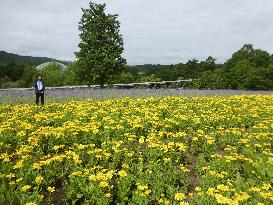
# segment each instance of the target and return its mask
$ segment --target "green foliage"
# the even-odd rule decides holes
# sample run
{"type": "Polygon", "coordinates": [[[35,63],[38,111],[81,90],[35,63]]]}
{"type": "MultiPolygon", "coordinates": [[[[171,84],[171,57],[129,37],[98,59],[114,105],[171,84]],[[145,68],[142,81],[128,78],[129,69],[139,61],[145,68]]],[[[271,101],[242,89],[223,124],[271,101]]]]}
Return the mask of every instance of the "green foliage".
{"type": "Polygon", "coordinates": [[[1,77],[0,80],[0,89],[7,88],[9,87],[9,82],[11,81],[9,77],[5,76],[3,77],[1,77]]]}
{"type": "Polygon", "coordinates": [[[109,82],[113,76],[121,72],[124,67],[126,63],[126,60],[122,58],[121,54],[123,53],[123,39],[119,32],[120,24],[117,19],[117,15],[105,14],[106,4],[97,4],[90,2],[89,4],[89,8],[85,9],[82,9],[83,13],[81,20],[79,24],[80,38],[81,40],[79,44],[80,51],[75,53],[76,57],[79,59],[80,71],[81,77],[84,82],[89,85],[98,83],[102,88],[104,84],[109,82]]]}
{"type": "Polygon", "coordinates": [[[176,65],[175,68],[175,72],[176,72],[178,76],[176,77],[184,77],[182,78],[187,79],[196,78],[198,73],[199,73],[200,69],[199,63],[198,60],[194,59],[193,60],[189,60],[186,64],[181,63],[176,65]]]}
{"type": "Polygon", "coordinates": [[[61,67],[58,63],[54,62],[52,62],[42,69],[42,73],[44,81],[46,86],[53,86],[51,87],[59,86],[63,86],[64,84],[64,76],[62,72],[61,67]]]}
{"type": "Polygon", "coordinates": [[[250,74],[250,70],[252,70],[254,69],[252,65],[249,61],[244,59],[238,62],[237,63],[230,71],[231,73],[232,74],[230,79],[231,81],[230,83],[232,88],[237,89],[244,89],[243,83],[245,82],[246,78],[248,78],[249,74],[250,74]]]}
{"type": "MultiPolygon", "coordinates": [[[[202,62],[199,64],[200,68],[199,80],[196,84],[196,87],[201,88],[211,88],[238,89],[261,90],[268,90],[272,89],[273,80],[272,76],[272,72],[273,60],[272,56],[268,53],[259,49],[254,49],[252,45],[246,43],[241,49],[234,53],[230,59],[222,66],[217,66],[214,59],[210,57],[206,60],[206,64],[202,62]]],[[[185,68],[184,64],[180,64],[178,68],[185,68]]]]}
{"type": "Polygon", "coordinates": [[[228,69],[230,69],[235,66],[236,66],[237,63],[243,60],[247,60],[255,67],[265,67],[269,66],[272,62],[272,58],[268,52],[258,49],[254,49],[252,44],[245,44],[241,49],[234,53],[230,59],[225,63],[225,67],[228,69]]]}
{"type": "Polygon", "coordinates": [[[218,89],[222,87],[222,83],[223,79],[222,79],[221,75],[215,72],[209,71],[205,71],[205,73],[204,71],[197,82],[196,81],[195,87],[203,89],[218,89]]]}
{"type": "Polygon", "coordinates": [[[2,76],[2,78],[6,76],[12,80],[10,81],[14,81],[14,82],[20,79],[22,76],[25,66],[24,64],[20,64],[13,62],[6,64],[0,64],[0,79],[2,76]]]}
{"type": "Polygon", "coordinates": [[[137,68],[139,68],[139,71],[145,73],[145,76],[149,76],[153,74],[157,76],[162,79],[167,80],[175,80],[176,78],[174,71],[173,73],[174,66],[172,65],[161,65],[159,64],[155,65],[151,65],[147,64],[149,65],[141,65],[143,66],[138,65],[137,68]]]}
{"type": "Polygon", "coordinates": [[[6,68],[7,67],[6,64],[0,64],[0,78],[4,78],[5,77],[7,73],[6,68]]]}
{"type": "Polygon", "coordinates": [[[270,65],[270,66],[266,68],[256,69],[251,69],[243,85],[244,88],[250,90],[272,90],[273,88],[273,65],[270,65]]]}
{"type": "Polygon", "coordinates": [[[81,79],[80,77],[79,70],[79,66],[77,60],[76,62],[70,63],[67,68],[64,72],[65,85],[81,85],[83,84],[81,79]]]}
{"type": "Polygon", "coordinates": [[[161,78],[157,77],[157,76],[153,74],[149,76],[144,76],[138,79],[137,82],[160,82],[161,80],[161,78]]]}
{"type": "Polygon", "coordinates": [[[37,70],[36,70],[35,66],[31,66],[29,65],[25,67],[22,77],[17,83],[18,86],[21,87],[32,87],[33,85],[33,83],[37,74],[37,70]]]}
{"type": "Polygon", "coordinates": [[[266,89],[270,89],[270,85],[272,83],[272,79],[266,77],[263,73],[265,68],[267,68],[273,65],[273,59],[271,55],[267,52],[259,49],[254,49],[251,44],[246,44],[238,51],[233,54],[231,59],[228,60],[224,65],[221,72],[222,72],[223,82],[224,88],[233,89],[252,89],[256,90],[256,89],[260,90],[262,88],[266,89]],[[263,87],[268,85],[269,87],[263,87]]]}
{"type": "Polygon", "coordinates": [[[122,71],[124,72],[121,72],[118,76],[117,75],[113,81],[113,83],[119,83],[124,84],[129,83],[133,83],[135,80],[132,74],[133,73],[122,71]]]}
{"type": "Polygon", "coordinates": [[[214,71],[217,67],[216,63],[216,59],[211,56],[209,56],[206,60],[201,62],[203,69],[201,70],[208,71],[214,71]]]}

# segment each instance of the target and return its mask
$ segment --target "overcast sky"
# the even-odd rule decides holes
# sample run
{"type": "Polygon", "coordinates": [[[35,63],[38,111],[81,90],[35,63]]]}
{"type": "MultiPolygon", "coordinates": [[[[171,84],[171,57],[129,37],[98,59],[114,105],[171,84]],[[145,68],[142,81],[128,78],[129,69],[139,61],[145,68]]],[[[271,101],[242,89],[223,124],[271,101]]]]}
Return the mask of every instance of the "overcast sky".
{"type": "MultiPolygon", "coordinates": [[[[223,62],[246,43],[252,43],[254,47],[264,49],[273,54],[273,0],[267,0],[153,0],[95,0],[99,3],[105,2],[107,6],[107,13],[118,14],[121,25],[121,33],[124,39],[124,56],[129,64],[173,64],[186,61],[193,58],[204,60],[210,55],[218,59],[218,62],[223,62]]],[[[0,0],[0,50],[11,52],[23,55],[42,56],[65,60],[75,60],[74,52],[78,49],[79,38],[78,23],[82,14],[81,7],[87,7],[89,0],[0,0]]]]}

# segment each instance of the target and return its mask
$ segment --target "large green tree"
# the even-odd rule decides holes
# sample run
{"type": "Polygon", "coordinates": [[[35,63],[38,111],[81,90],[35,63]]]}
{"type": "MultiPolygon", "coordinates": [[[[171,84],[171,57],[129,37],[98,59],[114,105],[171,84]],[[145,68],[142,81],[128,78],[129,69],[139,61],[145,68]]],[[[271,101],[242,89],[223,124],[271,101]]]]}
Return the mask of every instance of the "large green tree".
{"type": "Polygon", "coordinates": [[[260,49],[254,49],[252,44],[245,44],[243,47],[233,54],[231,58],[227,60],[222,70],[222,74],[224,81],[224,87],[230,89],[260,89],[264,86],[254,86],[255,82],[259,81],[248,75],[253,75],[254,72],[256,77],[258,73],[262,80],[264,75],[260,75],[260,73],[264,72],[262,68],[268,68],[272,63],[272,56],[267,52],[260,49]],[[248,83],[245,83],[247,79],[248,83]]]}
{"type": "Polygon", "coordinates": [[[119,74],[123,69],[127,61],[121,56],[124,50],[123,45],[123,39],[121,34],[119,34],[120,28],[120,23],[117,19],[118,15],[105,14],[106,4],[97,4],[90,2],[89,4],[89,8],[85,9],[82,9],[83,13],[81,20],[79,23],[80,39],[79,48],[81,49],[77,52],[75,52],[76,57],[79,59],[80,71],[81,78],[86,84],[90,85],[95,83],[100,85],[101,88],[103,88],[104,84],[110,82],[114,75],[119,74]]]}

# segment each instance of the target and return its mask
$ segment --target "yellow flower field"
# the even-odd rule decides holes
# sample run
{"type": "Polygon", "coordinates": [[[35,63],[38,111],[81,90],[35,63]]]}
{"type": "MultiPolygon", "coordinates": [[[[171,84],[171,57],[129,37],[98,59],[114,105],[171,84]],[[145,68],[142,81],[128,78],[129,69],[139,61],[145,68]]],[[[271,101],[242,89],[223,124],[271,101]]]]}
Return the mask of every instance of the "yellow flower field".
{"type": "Polygon", "coordinates": [[[171,97],[136,99],[127,98],[115,100],[94,101],[90,100],[48,104],[45,110],[31,105],[0,105],[0,204],[92,204],[203,204],[207,205],[220,204],[272,205],[273,199],[273,95],[241,95],[228,97],[171,97]]]}

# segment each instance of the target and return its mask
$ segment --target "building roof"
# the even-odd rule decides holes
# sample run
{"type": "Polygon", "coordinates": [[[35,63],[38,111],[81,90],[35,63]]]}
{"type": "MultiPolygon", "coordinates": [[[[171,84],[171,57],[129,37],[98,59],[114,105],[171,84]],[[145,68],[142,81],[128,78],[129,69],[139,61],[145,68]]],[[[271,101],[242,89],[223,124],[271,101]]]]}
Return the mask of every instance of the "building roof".
{"type": "Polygon", "coordinates": [[[54,62],[58,64],[61,66],[61,70],[64,71],[67,69],[67,66],[59,62],[57,62],[53,61],[53,62],[46,62],[41,64],[36,67],[37,70],[40,70],[44,68],[49,65],[49,64],[54,62]]]}

